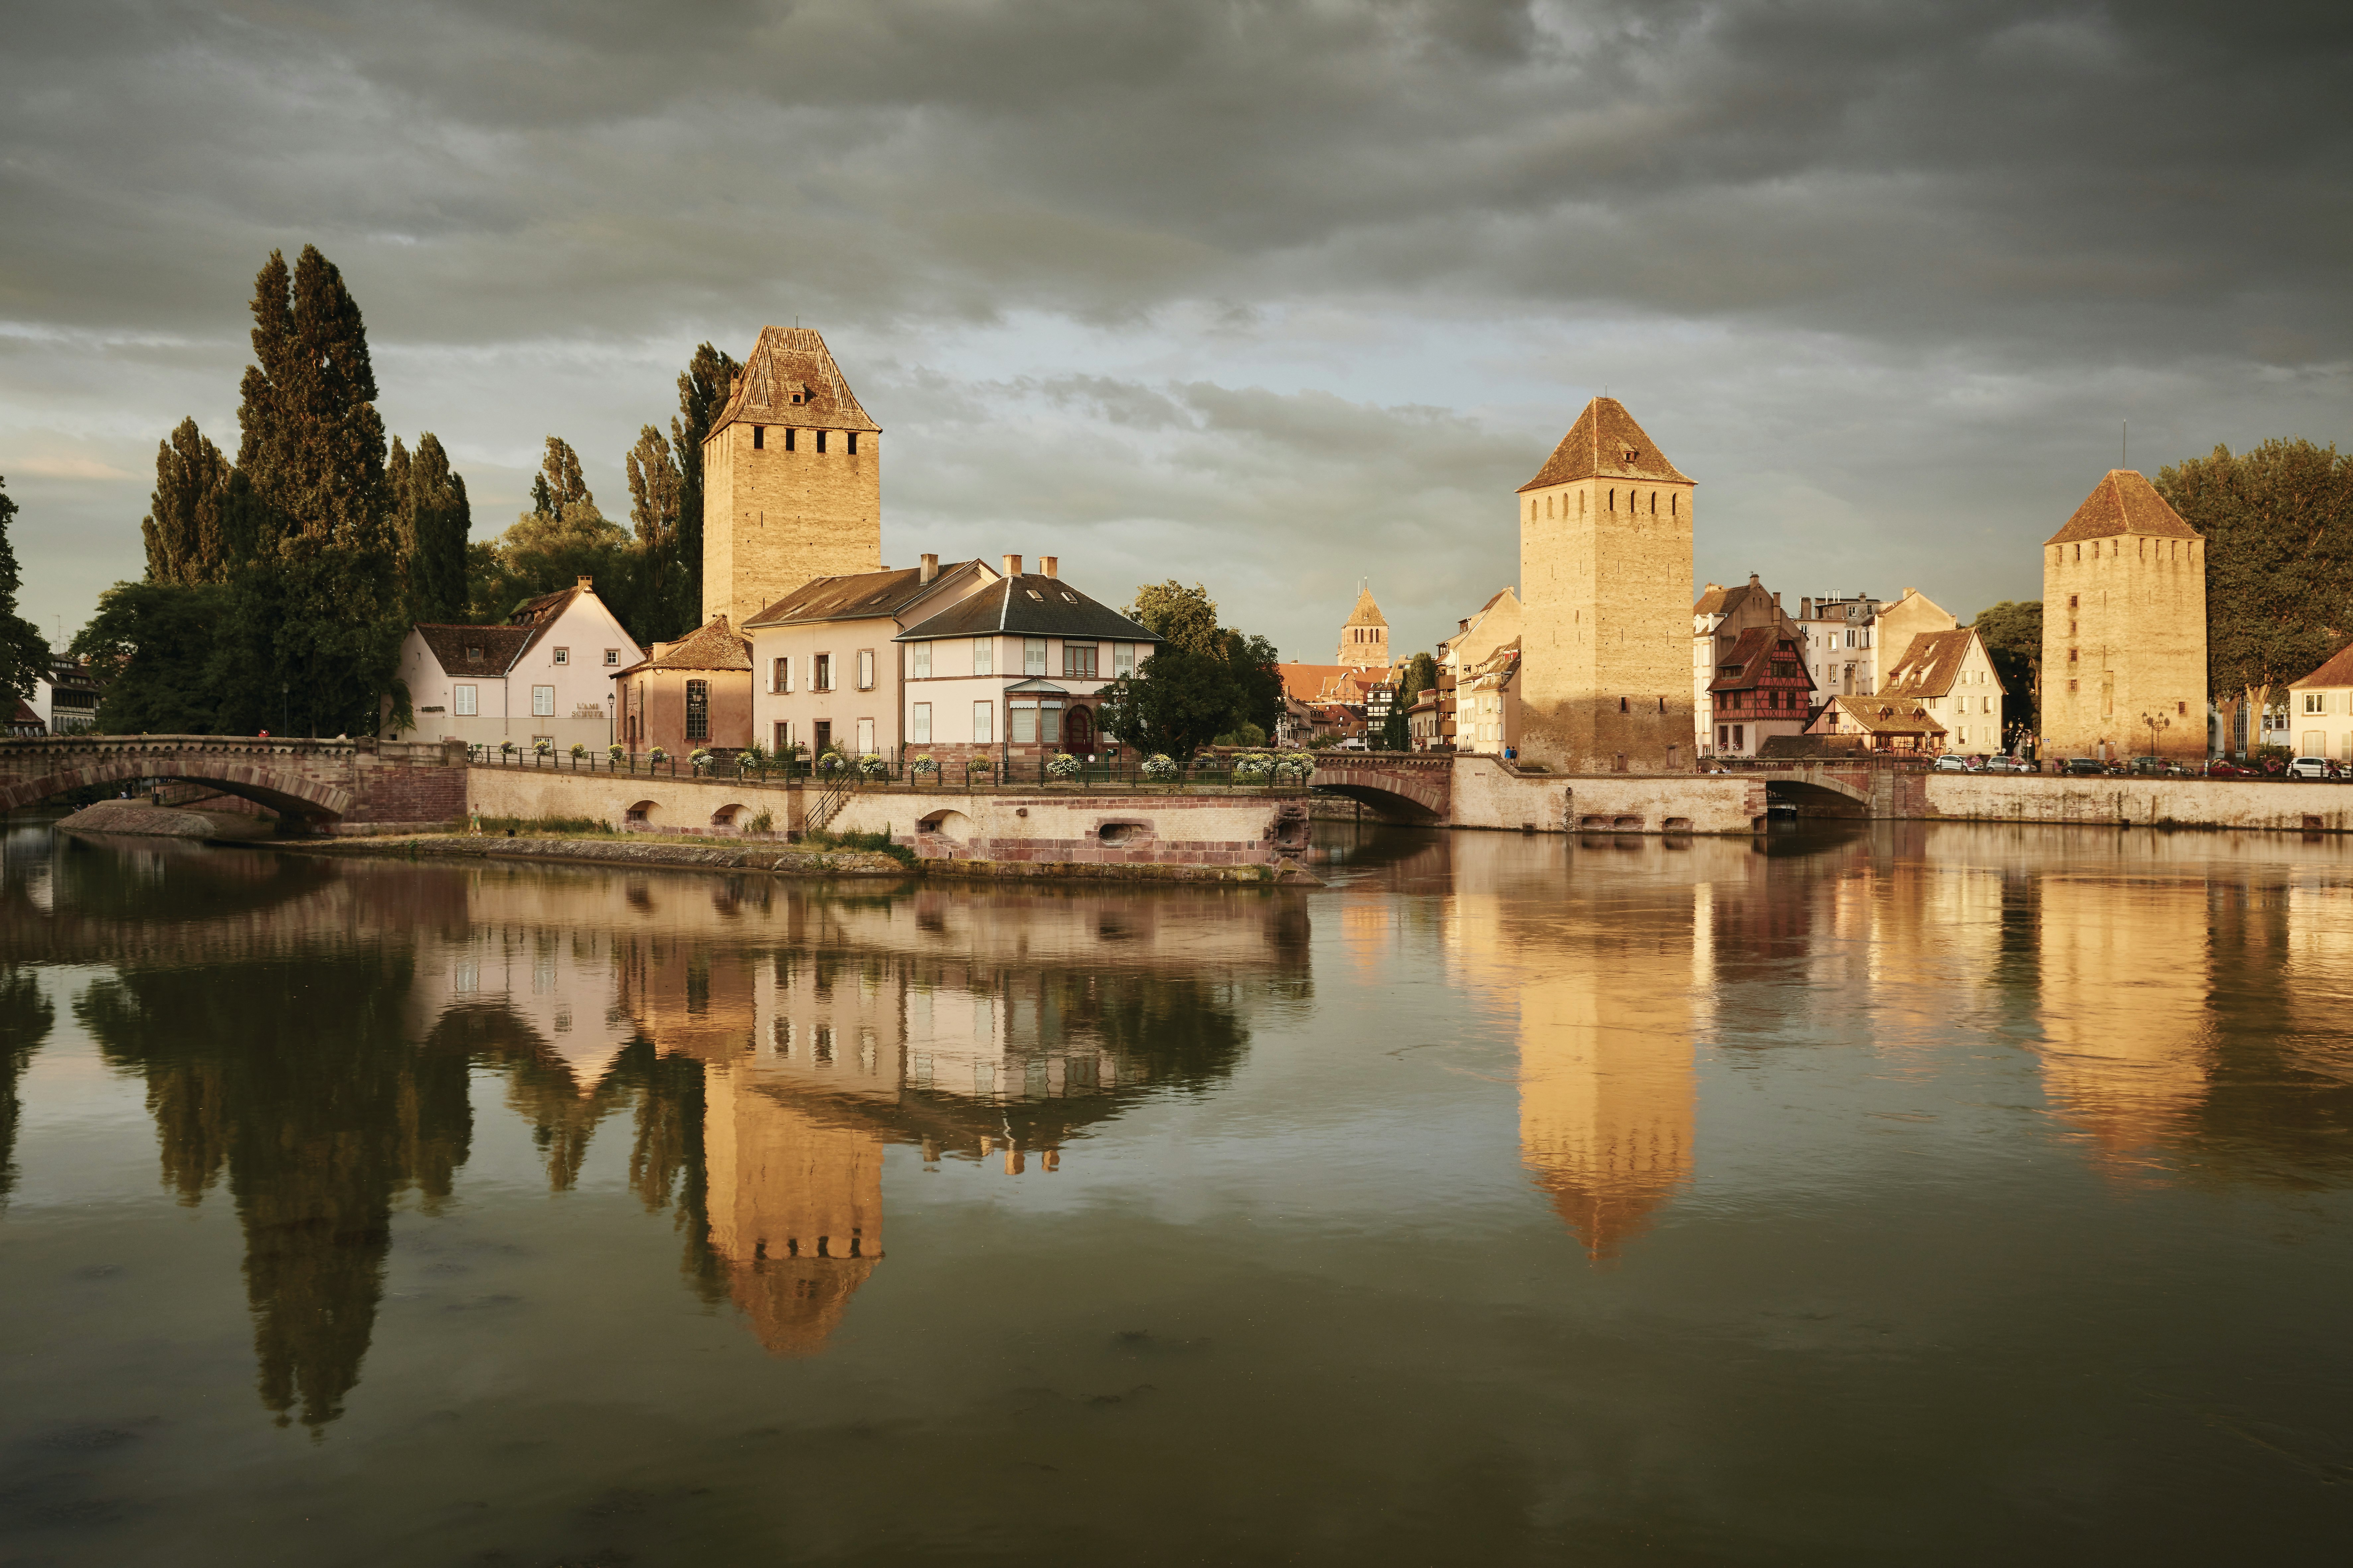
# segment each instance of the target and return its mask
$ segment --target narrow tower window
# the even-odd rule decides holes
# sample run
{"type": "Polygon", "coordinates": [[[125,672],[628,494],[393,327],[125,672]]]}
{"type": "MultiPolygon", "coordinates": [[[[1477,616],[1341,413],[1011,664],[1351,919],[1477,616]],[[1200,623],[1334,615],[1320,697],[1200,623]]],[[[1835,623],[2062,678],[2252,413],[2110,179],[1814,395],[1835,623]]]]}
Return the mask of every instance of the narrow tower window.
{"type": "Polygon", "coordinates": [[[753,444],[754,450],[765,448],[765,426],[754,426],[753,430],[753,444]]]}
{"type": "Polygon", "coordinates": [[[819,429],[816,434],[816,449],[818,453],[824,454],[827,450],[827,432],[819,429]]]}
{"type": "Polygon", "coordinates": [[[847,433],[847,455],[858,455],[858,433],[854,431],[847,433]]]}
{"type": "Polygon", "coordinates": [[[796,450],[796,431],[788,426],[785,431],[785,449],[788,451],[796,450]]]}

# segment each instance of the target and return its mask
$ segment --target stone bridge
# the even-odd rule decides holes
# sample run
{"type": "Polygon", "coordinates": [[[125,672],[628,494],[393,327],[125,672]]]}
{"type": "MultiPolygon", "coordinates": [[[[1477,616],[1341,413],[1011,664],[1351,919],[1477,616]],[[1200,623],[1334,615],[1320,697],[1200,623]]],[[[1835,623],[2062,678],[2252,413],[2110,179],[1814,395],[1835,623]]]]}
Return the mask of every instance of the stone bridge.
{"type": "Polygon", "coordinates": [[[457,821],[466,813],[466,749],[457,743],[384,742],[371,739],[322,741],[204,736],[112,736],[86,734],[0,742],[0,810],[16,810],[80,788],[98,787],[112,792],[150,780],[187,781],[254,802],[315,832],[375,832],[417,828],[457,821]]]}
{"type": "Polygon", "coordinates": [[[1445,823],[1452,818],[1453,756],[1447,754],[1403,752],[1325,751],[1315,754],[1315,767],[1309,783],[1315,791],[1352,798],[1384,816],[1414,823],[1445,823]]]}

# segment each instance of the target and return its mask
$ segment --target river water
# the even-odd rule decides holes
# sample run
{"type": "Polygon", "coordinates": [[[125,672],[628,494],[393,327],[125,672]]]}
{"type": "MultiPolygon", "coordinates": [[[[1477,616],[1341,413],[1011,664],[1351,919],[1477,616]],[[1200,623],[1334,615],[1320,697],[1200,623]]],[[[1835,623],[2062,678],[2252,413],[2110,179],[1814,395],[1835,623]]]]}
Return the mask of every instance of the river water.
{"type": "Polygon", "coordinates": [[[2353,1528],[2353,850],[2338,839],[1883,825],[1848,837],[1623,842],[1321,826],[1322,890],[819,887],[684,873],[310,859],[276,852],[6,835],[0,928],[0,1564],[879,1563],[2182,1563],[2340,1560],[2353,1528]]]}

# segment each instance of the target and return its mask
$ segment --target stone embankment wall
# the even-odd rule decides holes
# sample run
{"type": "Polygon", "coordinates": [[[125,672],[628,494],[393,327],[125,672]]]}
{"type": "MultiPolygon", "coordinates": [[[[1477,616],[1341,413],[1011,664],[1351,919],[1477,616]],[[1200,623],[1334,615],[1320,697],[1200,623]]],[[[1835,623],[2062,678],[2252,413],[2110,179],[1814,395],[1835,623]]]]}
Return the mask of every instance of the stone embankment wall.
{"type": "MultiPolygon", "coordinates": [[[[1270,865],[1306,846],[1309,826],[1305,800],[1295,795],[1205,795],[1155,792],[976,794],[913,789],[861,789],[850,793],[828,827],[836,832],[886,832],[924,858],[1084,864],[1270,865]]],[[[468,805],[485,817],[589,818],[620,829],[638,825],[650,833],[737,837],[751,818],[765,809],[776,832],[801,831],[821,789],[753,787],[738,782],[480,765],[469,770],[468,805]]]]}
{"type": "Polygon", "coordinates": [[[1767,793],[1763,780],[1746,774],[1694,773],[1567,774],[1514,773],[1492,756],[1459,755],[1454,763],[1451,826],[1519,830],[1529,826],[1541,832],[1595,830],[1654,833],[1748,834],[1765,813],[1767,793]]]}
{"type": "Polygon", "coordinates": [[[406,858],[409,857],[519,859],[581,864],[669,867],[694,869],[737,869],[803,876],[909,876],[909,869],[890,856],[875,851],[815,851],[754,842],[737,845],[708,845],[655,838],[566,840],[442,835],[343,839],[278,847],[340,857],[406,858]]]}
{"type": "Polygon", "coordinates": [[[1960,820],[2148,826],[2296,831],[2353,832],[2353,785],[2303,782],[1930,773],[1919,775],[1926,802],[1925,816],[1960,820]]]}

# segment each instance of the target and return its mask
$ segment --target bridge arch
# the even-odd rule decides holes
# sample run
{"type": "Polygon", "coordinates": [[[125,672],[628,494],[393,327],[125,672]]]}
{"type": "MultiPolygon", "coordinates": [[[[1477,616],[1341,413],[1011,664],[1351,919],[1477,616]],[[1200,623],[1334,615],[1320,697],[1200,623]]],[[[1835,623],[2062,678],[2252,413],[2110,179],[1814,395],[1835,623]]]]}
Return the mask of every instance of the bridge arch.
{"type": "Polygon", "coordinates": [[[285,816],[321,821],[341,820],[354,805],[350,791],[304,777],[299,773],[235,761],[226,757],[137,752],[94,760],[31,777],[0,784],[0,811],[13,811],[76,789],[147,779],[175,779],[202,784],[269,807],[285,816]]]}
{"type": "Polygon", "coordinates": [[[1314,792],[1353,799],[1386,819],[1419,824],[1444,821],[1451,815],[1451,759],[1358,757],[1341,762],[1326,753],[1319,757],[1310,782],[1314,792]]]}
{"type": "Polygon", "coordinates": [[[1801,816],[1852,817],[1869,815],[1871,798],[1867,789],[1825,768],[1803,767],[1767,777],[1767,803],[1794,806],[1801,816]]]}

